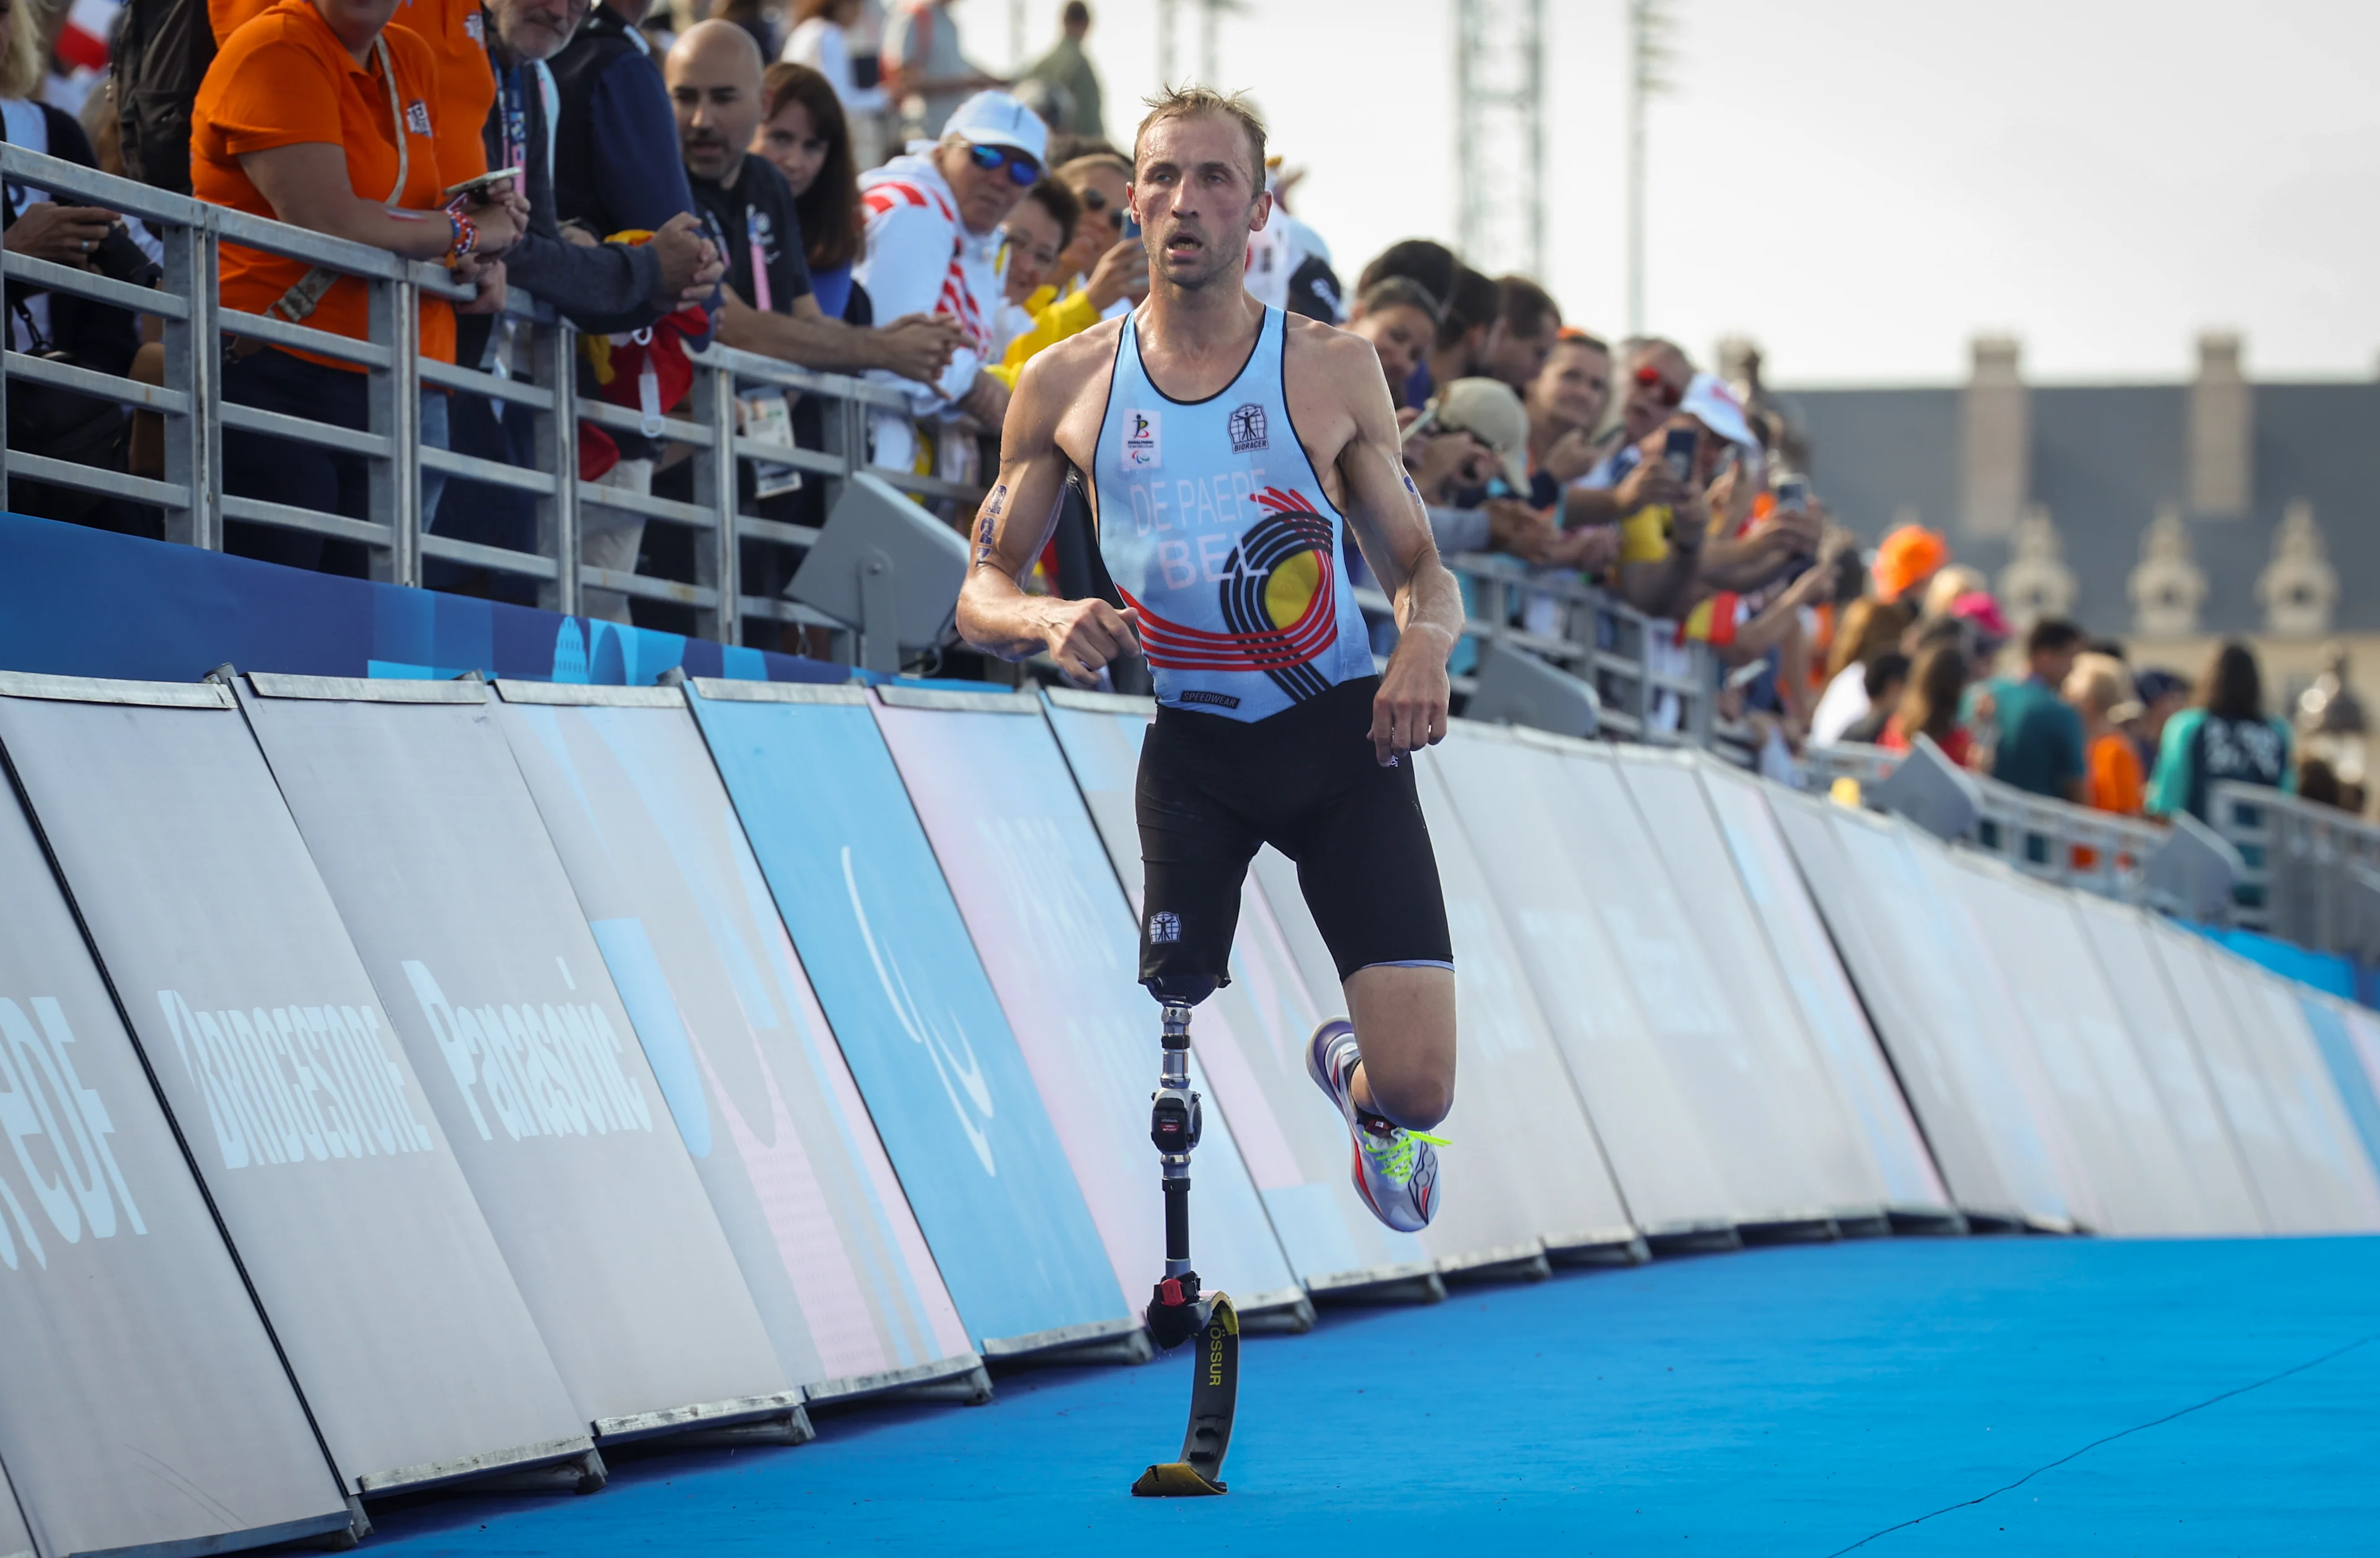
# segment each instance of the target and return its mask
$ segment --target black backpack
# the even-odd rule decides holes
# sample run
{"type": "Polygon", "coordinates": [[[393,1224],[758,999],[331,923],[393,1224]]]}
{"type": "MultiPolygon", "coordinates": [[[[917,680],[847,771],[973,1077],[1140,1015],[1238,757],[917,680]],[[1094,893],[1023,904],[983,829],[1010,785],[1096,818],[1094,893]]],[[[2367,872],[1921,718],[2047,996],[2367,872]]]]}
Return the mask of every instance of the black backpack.
{"type": "Polygon", "coordinates": [[[186,195],[191,190],[189,145],[194,98],[217,50],[206,0],[129,0],[125,6],[111,58],[111,79],[120,123],[122,156],[128,175],[140,182],[186,195]]]}

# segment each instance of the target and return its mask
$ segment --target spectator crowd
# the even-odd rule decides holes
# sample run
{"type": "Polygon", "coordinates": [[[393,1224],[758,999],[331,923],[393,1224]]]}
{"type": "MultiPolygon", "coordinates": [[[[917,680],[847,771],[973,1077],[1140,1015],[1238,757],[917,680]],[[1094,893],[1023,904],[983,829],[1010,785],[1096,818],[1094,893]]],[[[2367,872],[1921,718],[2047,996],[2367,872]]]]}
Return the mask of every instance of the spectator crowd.
{"type": "MultiPolygon", "coordinates": [[[[0,0],[0,102],[11,142],[449,270],[466,299],[423,297],[417,348],[425,360],[510,373],[525,345],[507,291],[528,292],[580,332],[579,394],[638,414],[581,424],[580,476],[618,500],[582,507],[589,614],[683,629],[682,607],[620,588],[628,575],[693,579],[693,529],[650,517],[695,496],[693,450],[662,435],[692,379],[686,355],[711,342],[806,369],[856,374],[895,392],[867,417],[865,457],[882,469],[976,486],[1026,360],[1147,296],[1148,263],[1125,204],[1134,169],[1084,45],[1094,18],[1081,0],[1063,5],[1056,45],[1012,79],[970,62],[949,0],[710,0],[706,16],[633,0],[129,0],[93,68],[56,0],[0,0]]],[[[2235,778],[2338,796],[2338,785],[2293,759],[2289,725],[2266,717],[2253,655],[2226,644],[2194,689],[2055,618],[2012,629],[1985,582],[1937,533],[1907,526],[1865,556],[1812,489],[1796,432],[1754,379],[1732,383],[1661,337],[1609,338],[1573,323],[1535,279],[1482,274],[1447,245],[1415,237],[1371,257],[1345,287],[1328,243],[1293,213],[1298,175],[1271,161],[1272,220],[1251,239],[1246,286],[1262,301],[1342,326],[1371,344],[1405,430],[1404,456],[1444,554],[1490,554],[1518,580],[1516,626],[1576,638],[1577,593],[1552,583],[1586,580],[1650,618],[1648,661],[1706,645],[1726,671],[1721,703],[1773,761],[1814,742],[1917,743],[2027,790],[2119,812],[2204,812],[2209,784],[2235,778]]],[[[321,333],[310,342],[230,337],[220,378],[227,404],[367,431],[365,376],[329,339],[368,337],[363,284],[295,260],[225,242],[218,281],[223,307],[321,333]]],[[[370,514],[363,458],[340,444],[276,437],[269,415],[225,426],[222,467],[227,494],[356,519],[370,514]]],[[[12,346],[159,382],[155,321],[11,283],[12,346]]],[[[6,247],[61,265],[152,268],[161,250],[139,224],[11,186],[6,247]]],[[[8,441],[42,435],[69,457],[158,475],[154,432],[88,397],[12,386],[8,441]]],[[[432,534],[534,551],[535,512],[521,492],[424,469],[422,515],[432,534]]],[[[421,397],[421,443],[502,464],[534,465],[528,421],[487,397],[430,384],[421,397]]],[[[736,397],[740,429],[753,440],[819,448],[826,433],[817,401],[753,381],[736,397]]],[[[226,549],[301,566],[361,571],[359,545],[280,527],[232,522],[226,549]]],[[[744,459],[735,502],[759,518],[819,524],[820,496],[792,463],[744,459]]],[[[1071,596],[1092,589],[1090,515],[1072,493],[1034,587],[1071,596]]],[[[155,522],[134,505],[19,483],[17,506],[123,529],[155,522]]],[[[799,553],[780,541],[745,541],[745,592],[782,590],[799,553]]],[[[525,598],[525,578],[436,561],[437,587],[525,598]]],[[[761,623],[772,647],[804,648],[796,630],[761,623]]]]}
{"type": "Polygon", "coordinates": [[[1923,736],[1950,762],[2037,795],[2118,814],[2167,818],[2181,811],[2208,822],[2211,786],[2222,781],[2268,786],[2361,813],[2367,798],[2318,755],[2300,751],[2289,722],[2267,713],[2262,671],[2252,648],[2238,639],[2218,643],[2194,684],[2168,669],[2132,666],[2121,641],[2092,639],[2071,620],[2044,615],[2014,634],[1979,572],[1954,563],[1945,537],[1912,524],[1888,534],[1831,631],[1807,737],[1822,745],[1865,743],[1906,752],[1923,736]]]}

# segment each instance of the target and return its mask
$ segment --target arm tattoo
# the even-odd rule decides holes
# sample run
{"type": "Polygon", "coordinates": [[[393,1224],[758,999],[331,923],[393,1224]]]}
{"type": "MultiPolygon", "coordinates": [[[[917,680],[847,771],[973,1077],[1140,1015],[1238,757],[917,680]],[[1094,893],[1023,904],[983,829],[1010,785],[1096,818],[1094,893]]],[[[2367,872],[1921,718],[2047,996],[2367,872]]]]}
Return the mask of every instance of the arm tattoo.
{"type": "Polygon", "coordinates": [[[991,566],[995,557],[994,540],[998,519],[1004,505],[1006,488],[1004,484],[996,485],[986,501],[979,518],[973,566],[979,567],[991,566]]]}

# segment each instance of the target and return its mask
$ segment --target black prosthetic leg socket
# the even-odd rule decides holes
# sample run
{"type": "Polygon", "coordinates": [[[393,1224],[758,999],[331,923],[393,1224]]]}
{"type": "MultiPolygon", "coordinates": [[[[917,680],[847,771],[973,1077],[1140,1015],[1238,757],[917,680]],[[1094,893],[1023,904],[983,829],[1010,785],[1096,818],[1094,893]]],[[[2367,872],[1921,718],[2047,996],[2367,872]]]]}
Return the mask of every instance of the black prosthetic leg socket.
{"type": "Polygon", "coordinates": [[[1178,1278],[1168,1278],[1155,1284],[1150,1303],[1144,1316],[1156,1346],[1161,1351],[1169,1351],[1195,1334],[1203,1322],[1199,1279],[1195,1272],[1187,1272],[1178,1278]]]}
{"type": "Polygon", "coordinates": [[[1213,993],[1220,982],[1217,977],[1208,974],[1187,973],[1173,973],[1155,976],[1141,981],[1151,996],[1162,1004],[1195,1007],[1213,993]]]}

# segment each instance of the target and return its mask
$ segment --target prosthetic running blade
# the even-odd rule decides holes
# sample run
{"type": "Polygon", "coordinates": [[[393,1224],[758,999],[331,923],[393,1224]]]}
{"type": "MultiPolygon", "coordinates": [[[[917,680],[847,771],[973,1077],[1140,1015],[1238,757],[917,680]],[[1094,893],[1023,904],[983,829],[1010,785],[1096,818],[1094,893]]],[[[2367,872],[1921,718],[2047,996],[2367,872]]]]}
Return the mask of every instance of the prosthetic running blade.
{"type": "Polygon", "coordinates": [[[1142,1497],[1216,1496],[1228,1491],[1220,1475],[1232,1432],[1236,1399],[1240,1336],[1236,1312],[1228,1296],[1218,1293],[1208,1302],[1206,1321],[1192,1351],[1194,1376],[1187,1430],[1179,1461],[1150,1466],[1132,1486],[1132,1494],[1142,1497]]]}

